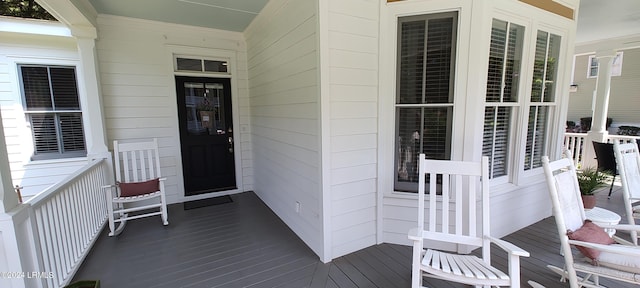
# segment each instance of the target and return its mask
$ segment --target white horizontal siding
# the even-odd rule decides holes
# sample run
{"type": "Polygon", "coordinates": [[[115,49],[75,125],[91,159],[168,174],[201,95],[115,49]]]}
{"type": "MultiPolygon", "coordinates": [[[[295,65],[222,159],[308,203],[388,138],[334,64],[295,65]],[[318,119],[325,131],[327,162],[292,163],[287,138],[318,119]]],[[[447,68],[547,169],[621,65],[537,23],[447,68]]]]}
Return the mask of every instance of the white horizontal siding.
{"type": "Polygon", "coordinates": [[[335,258],[375,244],[377,240],[377,190],[376,186],[377,170],[377,163],[378,80],[378,2],[365,0],[351,1],[331,0],[328,5],[327,26],[328,50],[325,54],[328,58],[328,68],[329,93],[324,94],[330,96],[328,112],[330,123],[322,123],[329,125],[330,135],[322,135],[330,138],[330,179],[328,195],[331,200],[331,256],[335,258]]]}
{"type": "Polygon", "coordinates": [[[100,15],[98,19],[99,38],[96,45],[99,64],[105,122],[109,144],[114,140],[129,140],[151,138],[159,138],[162,174],[167,178],[167,191],[168,201],[172,203],[184,201],[184,193],[177,114],[175,83],[173,69],[173,61],[168,44],[189,49],[215,49],[221,51],[232,51],[236,56],[236,74],[232,76],[237,86],[234,105],[238,105],[240,123],[233,123],[236,128],[236,153],[241,153],[239,166],[241,173],[239,186],[246,190],[252,189],[252,171],[251,146],[249,140],[249,118],[247,104],[248,91],[246,66],[245,45],[241,34],[223,31],[119,17],[100,15]]]}
{"type": "Polygon", "coordinates": [[[317,45],[317,9],[315,1],[307,0],[274,0],[269,2],[245,32],[247,44],[247,62],[249,79],[251,124],[254,165],[255,192],[309,247],[319,255],[323,253],[323,233],[320,215],[321,204],[319,128],[318,62],[317,45]],[[296,203],[299,203],[300,211],[296,213],[296,203]]]}
{"type": "Polygon", "coordinates": [[[53,65],[65,65],[74,66],[78,64],[77,44],[73,38],[35,35],[31,34],[27,35],[2,32],[0,36],[0,81],[0,106],[10,169],[13,185],[22,186],[21,193],[25,200],[67,177],[86,164],[86,158],[79,158],[37,161],[30,161],[33,152],[33,142],[31,132],[27,124],[23,108],[21,91],[17,68],[17,65],[23,63],[53,65]]]}

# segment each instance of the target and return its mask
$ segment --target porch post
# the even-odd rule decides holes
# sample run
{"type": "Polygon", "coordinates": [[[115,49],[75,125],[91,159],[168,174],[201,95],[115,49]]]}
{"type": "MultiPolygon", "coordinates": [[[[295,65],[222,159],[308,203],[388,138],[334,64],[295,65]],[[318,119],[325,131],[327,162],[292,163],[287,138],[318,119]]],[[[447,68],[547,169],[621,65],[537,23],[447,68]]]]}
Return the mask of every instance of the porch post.
{"type": "Polygon", "coordinates": [[[19,273],[24,272],[22,255],[20,241],[18,234],[18,227],[27,210],[23,209],[26,206],[18,204],[18,198],[13,188],[4,132],[1,114],[0,117],[0,254],[5,256],[0,258],[0,272],[14,272],[17,274],[11,274],[12,277],[0,277],[0,287],[26,287],[25,278],[19,273]]]}
{"type": "Polygon", "coordinates": [[[590,132],[594,132],[602,135],[606,137],[607,134],[606,125],[610,92],[612,66],[613,60],[616,55],[616,51],[610,50],[606,51],[600,51],[595,54],[598,60],[598,72],[596,88],[596,96],[590,132]]]}
{"type": "Polygon", "coordinates": [[[79,71],[82,81],[79,85],[84,85],[84,93],[80,93],[80,99],[84,109],[83,117],[85,137],[87,142],[87,155],[89,159],[106,157],[105,158],[110,159],[110,155],[108,151],[106,139],[106,129],[104,123],[101,90],[98,76],[99,74],[95,45],[95,37],[87,37],[74,35],[77,41],[78,50],[80,58],[80,67],[79,71]]]}
{"type": "Polygon", "coordinates": [[[590,129],[587,134],[586,142],[585,157],[584,161],[585,167],[597,167],[597,161],[595,160],[595,153],[593,149],[592,141],[601,142],[605,142],[608,136],[608,132],[606,128],[610,90],[612,67],[613,60],[616,55],[616,51],[612,50],[605,50],[596,52],[596,57],[598,60],[598,73],[596,85],[594,104],[594,108],[592,116],[592,124],[590,129]]]}
{"type": "Polygon", "coordinates": [[[8,157],[8,153],[6,147],[6,143],[2,121],[2,118],[0,114],[0,184],[0,213],[6,213],[10,211],[17,206],[19,202],[12,183],[11,173],[9,165],[8,157]]]}

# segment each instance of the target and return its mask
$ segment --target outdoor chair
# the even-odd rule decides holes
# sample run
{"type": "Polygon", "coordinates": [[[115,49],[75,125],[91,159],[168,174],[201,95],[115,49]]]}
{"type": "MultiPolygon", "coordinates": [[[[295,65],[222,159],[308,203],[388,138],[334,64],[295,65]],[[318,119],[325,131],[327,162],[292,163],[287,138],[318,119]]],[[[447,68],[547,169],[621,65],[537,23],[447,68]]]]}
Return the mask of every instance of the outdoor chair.
{"type": "Polygon", "coordinates": [[[505,241],[490,236],[488,158],[483,157],[481,162],[471,162],[436,160],[426,160],[422,153],[419,158],[418,206],[418,227],[410,230],[408,237],[413,241],[412,274],[412,288],[422,287],[423,276],[472,285],[483,286],[503,286],[520,287],[520,257],[528,257],[529,253],[505,241]],[[492,243],[508,253],[508,273],[491,266],[490,249],[492,243]],[[481,257],[469,254],[473,249],[481,247],[481,257]],[[425,204],[425,192],[428,198],[425,204]],[[462,252],[444,252],[445,250],[462,252]]]}
{"type": "Polygon", "coordinates": [[[104,186],[107,199],[109,227],[110,231],[109,236],[119,235],[125,227],[127,221],[157,215],[161,216],[163,225],[168,225],[168,218],[164,183],[165,179],[161,177],[157,138],[151,141],[128,143],[122,143],[114,140],[114,161],[116,180],[116,185],[104,186]],[[115,223],[120,223],[116,228],[115,223]]]}
{"type": "Polygon", "coordinates": [[[628,231],[632,230],[639,231],[640,227],[633,225],[597,225],[587,219],[581,198],[577,178],[576,169],[570,156],[550,163],[547,156],[542,157],[543,167],[552,204],[563,256],[565,261],[564,268],[548,265],[547,267],[560,275],[563,282],[568,279],[572,288],[583,287],[600,287],[599,278],[604,277],[640,285],[640,247],[634,245],[617,237],[611,237],[605,232],[604,228],[628,231]],[[579,253],[574,254],[570,245],[575,245],[579,253]]]}
{"type": "MultiPolygon", "coordinates": [[[[634,207],[640,200],[640,155],[637,143],[629,143],[621,144],[616,138],[613,145],[621,181],[626,215],[629,224],[635,224],[635,219],[640,219],[640,207],[636,206],[634,207]]],[[[638,239],[638,235],[636,231],[631,231],[631,239],[634,244],[637,245],[638,239]]]]}
{"type": "Polygon", "coordinates": [[[616,163],[616,159],[614,155],[613,147],[613,143],[604,143],[593,141],[594,152],[595,152],[597,163],[597,171],[610,173],[613,177],[611,181],[608,197],[610,197],[612,193],[613,185],[614,187],[615,178],[618,174],[616,163]]]}

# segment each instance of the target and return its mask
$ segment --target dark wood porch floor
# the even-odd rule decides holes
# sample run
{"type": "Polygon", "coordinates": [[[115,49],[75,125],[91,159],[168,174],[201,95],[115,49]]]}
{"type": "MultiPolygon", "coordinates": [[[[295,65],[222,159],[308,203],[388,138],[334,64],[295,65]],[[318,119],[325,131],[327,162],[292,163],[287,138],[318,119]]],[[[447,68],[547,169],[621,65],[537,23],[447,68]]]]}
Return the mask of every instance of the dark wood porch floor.
{"type": "MultiPolygon", "coordinates": [[[[377,245],[336,259],[328,264],[323,264],[313,252],[253,193],[249,192],[232,196],[234,202],[184,211],[182,204],[169,206],[169,226],[163,227],[158,216],[129,222],[123,234],[117,237],[108,237],[105,229],[75,277],[75,280],[100,279],[102,288],[121,287],[358,287],[410,287],[411,247],[389,244],[377,245]]],[[[547,287],[568,287],[567,283],[560,283],[557,276],[546,268],[546,264],[561,266],[563,259],[559,254],[559,242],[556,233],[554,219],[550,217],[504,238],[530,252],[532,257],[522,259],[522,273],[523,287],[528,287],[526,280],[533,280],[547,287]]],[[[612,198],[607,200],[607,191],[599,193],[598,206],[623,214],[620,186],[615,186],[612,198]]],[[[468,287],[430,279],[425,282],[431,287],[468,287]]],[[[496,266],[504,268],[506,261],[503,253],[497,253],[493,258],[496,266]]],[[[602,284],[609,287],[636,287],[628,284],[603,280],[602,284]]]]}

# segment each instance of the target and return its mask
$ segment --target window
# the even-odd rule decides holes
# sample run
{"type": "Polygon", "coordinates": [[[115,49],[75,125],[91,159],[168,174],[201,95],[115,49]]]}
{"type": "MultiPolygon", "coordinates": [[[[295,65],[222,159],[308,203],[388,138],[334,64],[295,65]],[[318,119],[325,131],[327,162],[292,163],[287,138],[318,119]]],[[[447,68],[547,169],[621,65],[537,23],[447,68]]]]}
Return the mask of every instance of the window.
{"type": "Polygon", "coordinates": [[[32,65],[19,65],[19,72],[22,83],[22,89],[24,100],[24,110],[31,127],[34,145],[34,151],[33,160],[87,156],[86,152],[81,109],[78,94],[75,67],[32,65]]]}
{"type": "MultiPolygon", "coordinates": [[[[621,76],[622,68],[623,56],[623,52],[617,52],[615,57],[613,60],[611,70],[611,76],[621,76]]],[[[598,60],[595,55],[590,55],[588,58],[588,67],[587,74],[588,72],[587,78],[594,78],[598,76],[598,60]]]]}
{"type": "Polygon", "coordinates": [[[483,139],[483,155],[489,157],[490,165],[490,177],[494,178],[508,175],[512,141],[515,137],[511,128],[516,124],[517,116],[517,109],[519,98],[519,92],[518,88],[520,80],[524,31],[524,27],[516,24],[494,19],[492,27],[489,58],[485,107],[483,139]]]}
{"type": "Polygon", "coordinates": [[[419,153],[425,153],[428,159],[450,159],[451,153],[453,110],[453,87],[456,47],[457,12],[401,17],[398,24],[398,47],[397,96],[395,108],[396,121],[395,186],[396,191],[417,192],[417,161],[419,153]]]}
{"type": "Polygon", "coordinates": [[[588,57],[588,73],[587,77],[589,78],[593,78],[597,77],[598,73],[598,61],[594,54],[588,57]]]}
{"type": "Polygon", "coordinates": [[[558,65],[561,37],[544,31],[537,31],[535,54],[530,102],[528,109],[528,120],[527,135],[525,147],[525,157],[524,170],[529,170],[541,166],[541,157],[548,154],[548,140],[550,120],[555,106],[555,95],[558,65]]]}
{"type": "Polygon", "coordinates": [[[175,62],[176,71],[201,72],[226,73],[228,72],[228,63],[225,61],[213,60],[176,57],[175,62]]]}

